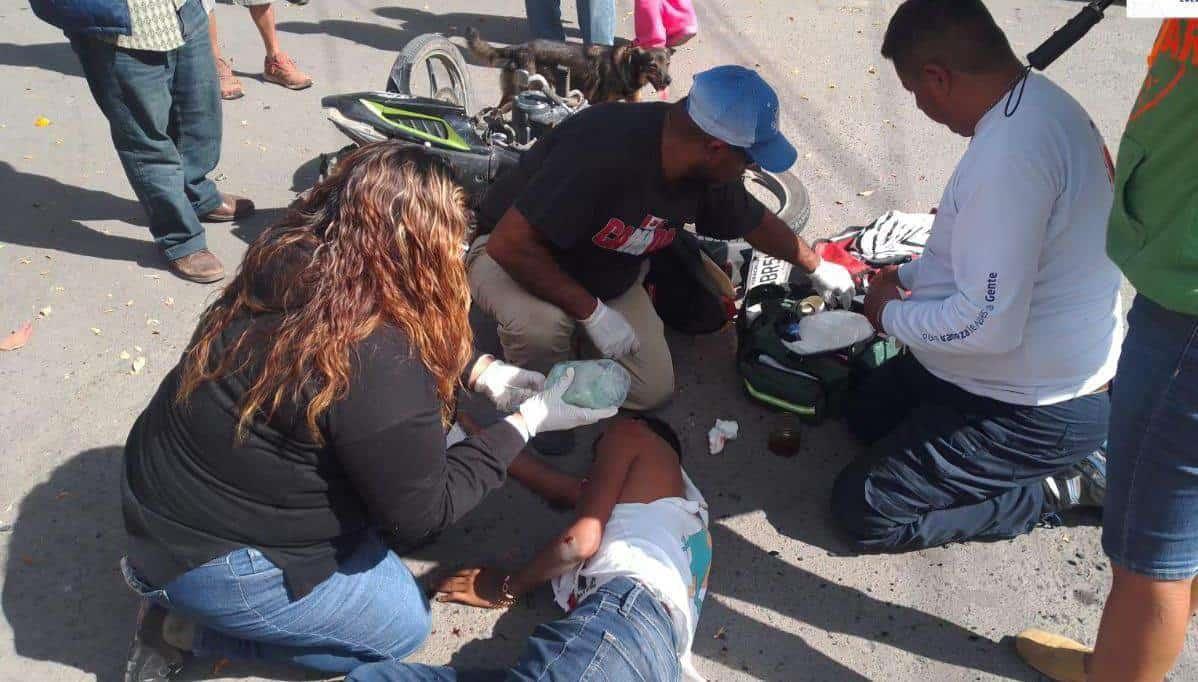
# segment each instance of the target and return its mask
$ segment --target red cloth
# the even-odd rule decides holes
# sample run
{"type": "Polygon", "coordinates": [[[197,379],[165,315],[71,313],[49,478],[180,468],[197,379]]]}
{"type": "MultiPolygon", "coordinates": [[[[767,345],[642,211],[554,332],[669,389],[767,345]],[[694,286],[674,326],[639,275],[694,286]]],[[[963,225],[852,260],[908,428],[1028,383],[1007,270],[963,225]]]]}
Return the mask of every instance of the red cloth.
{"type": "Polygon", "coordinates": [[[877,271],[863,261],[855,254],[849,250],[850,245],[854,242],[855,234],[835,240],[818,241],[813,247],[814,251],[823,259],[844,266],[853,277],[859,292],[862,288],[864,276],[877,271]]]}

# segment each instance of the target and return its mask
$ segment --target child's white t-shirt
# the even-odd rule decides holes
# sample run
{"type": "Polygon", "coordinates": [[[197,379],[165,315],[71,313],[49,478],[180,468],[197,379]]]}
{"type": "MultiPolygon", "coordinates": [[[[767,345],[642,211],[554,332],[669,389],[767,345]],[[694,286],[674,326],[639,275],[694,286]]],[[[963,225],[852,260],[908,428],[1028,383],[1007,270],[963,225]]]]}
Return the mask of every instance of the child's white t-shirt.
{"type": "Polygon", "coordinates": [[[664,498],[647,504],[625,503],[616,505],[604,529],[602,542],[596,554],[573,570],[551,581],[556,601],[565,610],[570,611],[604,584],[616,578],[624,577],[640,582],[666,606],[673,620],[679,644],[678,653],[684,679],[700,682],[705,679],[697,673],[692,663],[691,648],[706,589],[712,554],[707,504],[684,471],[685,497],[664,498]]]}

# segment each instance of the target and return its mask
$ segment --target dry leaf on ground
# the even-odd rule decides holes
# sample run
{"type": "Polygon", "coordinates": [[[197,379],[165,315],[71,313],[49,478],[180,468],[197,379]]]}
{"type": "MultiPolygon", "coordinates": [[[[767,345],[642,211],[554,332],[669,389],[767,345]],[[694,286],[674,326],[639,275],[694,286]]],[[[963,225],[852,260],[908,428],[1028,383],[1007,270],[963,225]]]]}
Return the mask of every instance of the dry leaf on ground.
{"type": "Polygon", "coordinates": [[[37,127],[42,128],[47,127],[51,125],[51,120],[43,116],[36,118],[34,124],[37,127]]]}
{"type": "Polygon", "coordinates": [[[143,356],[139,356],[134,359],[131,365],[131,374],[136,375],[141,373],[146,364],[146,358],[143,356]]]}
{"type": "Polygon", "coordinates": [[[0,351],[9,351],[16,350],[26,345],[32,335],[33,327],[31,322],[24,322],[16,330],[6,337],[0,340],[0,351]]]}
{"type": "Polygon", "coordinates": [[[98,336],[102,335],[102,330],[99,328],[95,327],[91,327],[90,330],[94,335],[98,336]]]}
{"type": "Polygon", "coordinates": [[[44,318],[49,317],[52,313],[52,306],[47,306],[41,309],[40,309],[38,313],[39,317],[44,318]]]}
{"type": "Polygon", "coordinates": [[[122,350],[120,354],[119,353],[119,358],[122,360],[126,360],[126,361],[131,359],[131,355],[126,351],[122,350]]]}
{"type": "Polygon", "coordinates": [[[858,191],[858,196],[863,197],[868,197],[875,193],[875,190],[864,190],[859,192],[858,191]]]}

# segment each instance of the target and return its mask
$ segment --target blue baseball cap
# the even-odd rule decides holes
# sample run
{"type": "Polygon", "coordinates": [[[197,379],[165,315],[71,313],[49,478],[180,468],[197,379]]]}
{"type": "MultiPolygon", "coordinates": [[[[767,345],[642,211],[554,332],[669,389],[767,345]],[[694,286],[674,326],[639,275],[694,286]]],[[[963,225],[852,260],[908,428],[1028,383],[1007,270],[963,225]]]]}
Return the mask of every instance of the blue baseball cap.
{"type": "Polygon", "coordinates": [[[797,152],[779,131],[779,102],[775,91],[753,70],[741,66],[724,65],[696,74],[687,101],[687,112],[698,127],[708,134],[728,144],[745,149],[752,160],[767,171],[779,173],[791,168],[797,157],[797,152]]]}

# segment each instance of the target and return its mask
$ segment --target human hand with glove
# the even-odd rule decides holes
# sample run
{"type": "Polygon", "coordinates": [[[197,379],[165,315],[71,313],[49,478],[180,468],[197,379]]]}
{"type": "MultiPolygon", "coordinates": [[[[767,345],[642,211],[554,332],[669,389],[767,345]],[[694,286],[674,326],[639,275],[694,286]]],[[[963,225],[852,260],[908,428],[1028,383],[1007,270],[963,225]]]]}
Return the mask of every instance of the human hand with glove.
{"type": "Polygon", "coordinates": [[[618,412],[618,408],[595,409],[578,407],[565,402],[563,396],[574,380],[575,373],[573,368],[568,368],[560,380],[553,386],[524,401],[519,407],[517,413],[510,416],[508,420],[520,420],[529,438],[545,432],[568,430],[594,423],[613,416],[618,412]]]}
{"type": "Polygon", "coordinates": [[[622,314],[597,300],[596,307],[589,317],[579,321],[595,346],[605,358],[616,359],[639,351],[640,344],[634,329],[622,314]]]}
{"type": "Polygon", "coordinates": [[[543,390],[546,379],[544,375],[538,372],[523,369],[486,355],[479,359],[479,364],[486,363],[472,383],[473,390],[486,396],[503,412],[514,412],[519,405],[539,392],[543,390]]]}
{"type": "Polygon", "coordinates": [[[830,308],[836,305],[846,310],[851,309],[853,298],[856,292],[856,286],[852,276],[846,267],[830,261],[821,259],[820,263],[809,275],[816,290],[825,301],[830,308]]]}

